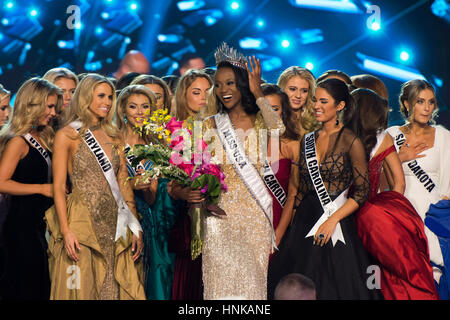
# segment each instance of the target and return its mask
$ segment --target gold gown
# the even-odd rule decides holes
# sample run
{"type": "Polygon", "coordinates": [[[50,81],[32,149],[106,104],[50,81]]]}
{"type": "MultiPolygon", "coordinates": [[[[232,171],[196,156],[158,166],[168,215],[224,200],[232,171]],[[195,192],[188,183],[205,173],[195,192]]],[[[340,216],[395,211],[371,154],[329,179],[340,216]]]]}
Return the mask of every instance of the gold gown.
{"type": "MultiPolygon", "coordinates": [[[[72,192],[67,199],[67,217],[70,230],[74,233],[78,240],[81,248],[78,252],[79,262],[74,262],[68,257],[64,247],[64,241],[60,232],[58,220],[54,206],[46,212],[47,229],[51,235],[49,243],[49,264],[51,280],[51,299],[62,300],[83,300],[146,299],[142,283],[142,269],[140,265],[132,261],[131,242],[131,231],[128,232],[126,241],[122,238],[115,242],[115,238],[118,208],[107,181],[98,163],[86,143],[82,140],[75,154],[73,162],[73,171],[70,178],[72,183],[72,192]]],[[[117,176],[120,161],[119,154],[113,151],[110,159],[117,176]]]]}
{"type": "MultiPolygon", "coordinates": [[[[265,300],[267,296],[267,272],[272,243],[272,227],[264,212],[247,189],[231,163],[222,161],[221,169],[226,176],[225,181],[228,187],[228,192],[222,193],[218,206],[226,211],[226,217],[220,218],[213,216],[208,216],[204,221],[203,228],[204,232],[203,237],[202,268],[205,300],[212,300],[228,298],[236,298],[252,300],[265,300]]],[[[244,143],[245,151],[248,158],[255,152],[255,143],[259,144],[259,133],[252,137],[247,136],[244,143]]],[[[226,157],[218,135],[208,140],[205,134],[206,143],[214,143],[216,151],[221,152],[226,157]]],[[[262,115],[258,112],[255,124],[255,132],[267,128],[262,115]]],[[[214,118],[207,118],[203,124],[203,131],[210,129],[215,129],[214,118]]],[[[254,163],[259,173],[263,164],[260,160],[254,163]]]]}

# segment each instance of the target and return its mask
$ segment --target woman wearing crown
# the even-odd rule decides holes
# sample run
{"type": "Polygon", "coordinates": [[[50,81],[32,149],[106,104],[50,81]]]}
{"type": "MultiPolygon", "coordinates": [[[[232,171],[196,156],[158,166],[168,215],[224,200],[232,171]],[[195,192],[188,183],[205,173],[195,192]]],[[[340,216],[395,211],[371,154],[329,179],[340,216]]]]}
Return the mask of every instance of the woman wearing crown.
{"type": "Polygon", "coordinates": [[[213,149],[214,158],[221,163],[221,168],[225,174],[228,191],[221,196],[219,206],[226,211],[226,217],[209,216],[204,220],[203,270],[204,296],[205,300],[238,297],[242,299],[266,299],[267,274],[269,255],[274,244],[274,233],[272,223],[272,199],[262,179],[264,164],[266,159],[265,154],[268,134],[276,137],[284,132],[285,128],[281,119],[272,108],[270,103],[265,99],[260,87],[261,81],[261,69],[259,61],[253,57],[250,61],[251,71],[246,58],[224,43],[215,53],[217,67],[211,99],[217,106],[218,113],[203,121],[203,138],[213,149]]]}

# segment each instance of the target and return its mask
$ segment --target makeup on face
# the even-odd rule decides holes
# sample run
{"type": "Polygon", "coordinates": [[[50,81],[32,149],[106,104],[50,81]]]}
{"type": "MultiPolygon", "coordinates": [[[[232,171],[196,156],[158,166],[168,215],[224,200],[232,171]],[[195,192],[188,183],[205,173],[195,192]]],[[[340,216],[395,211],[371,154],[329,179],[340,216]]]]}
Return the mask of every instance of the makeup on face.
{"type": "Polygon", "coordinates": [[[112,106],[113,94],[112,89],[109,84],[105,83],[100,83],[94,88],[93,95],[93,99],[90,106],[89,105],[89,109],[99,120],[105,118],[108,114],[112,106]]]}
{"type": "Polygon", "coordinates": [[[202,77],[198,77],[186,90],[186,97],[189,109],[191,109],[194,113],[198,113],[200,110],[206,106],[206,101],[207,93],[211,86],[210,82],[206,78],[202,77]]]}
{"type": "Polygon", "coordinates": [[[145,113],[151,108],[151,104],[147,96],[142,94],[133,94],[128,98],[125,110],[125,115],[128,122],[132,127],[140,126],[149,115],[145,113]]]}
{"type": "Polygon", "coordinates": [[[299,76],[293,76],[288,80],[284,89],[289,98],[290,104],[292,109],[296,110],[300,109],[304,106],[308,96],[309,90],[310,90],[308,81],[304,79],[299,76]]]}
{"type": "Polygon", "coordinates": [[[165,101],[164,90],[160,85],[156,84],[145,84],[145,87],[149,88],[155,95],[156,99],[157,110],[158,109],[163,109],[164,107],[165,101]]]}
{"type": "Polygon", "coordinates": [[[240,92],[236,84],[235,74],[231,68],[225,67],[217,70],[215,77],[214,92],[218,98],[227,109],[231,109],[241,102],[242,97],[240,92]]]}

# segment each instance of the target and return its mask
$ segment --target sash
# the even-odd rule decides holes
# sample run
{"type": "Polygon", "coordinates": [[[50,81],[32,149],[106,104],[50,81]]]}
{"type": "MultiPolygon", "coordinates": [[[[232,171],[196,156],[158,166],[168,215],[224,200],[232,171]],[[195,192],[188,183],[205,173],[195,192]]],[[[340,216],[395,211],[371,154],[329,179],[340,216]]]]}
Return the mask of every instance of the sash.
{"type": "Polygon", "coordinates": [[[23,136],[38,152],[39,152],[46,162],[48,167],[47,182],[51,183],[52,171],[52,164],[51,159],[49,154],[31,134],[28,133],[23,136]]]}
{"type": "Polygon", "coordinates": [[[256,168],[250,162],[247,158],[244,150],[240,144],[239,141],[228,114],[224,113],[219,113],[214,115],[214,119],[218,134],[228,159],[230,160],[235,170],[252,196],[264,212],[267,219],[268,219],[272,229],[272,248],[276,248],[275,241],[275,233],[273,229],[273,207],[272,198],[267,189],[256,168]]]}
{"type": "Polygon", "coordinates": [[[270,165],[267,159],[265,161],[263,175],[263,180],[269,190],[273,196],[275,198],[276,198],[281,207],[284,207],[285,204],[287,199],[287,196],[285,191],[279,182],[270,165]]]}
{"type": "MultiPolygon", "coordinates": [[[[435,184],[430,175],[427,174],[422,168],[420,164],[420,159],[415,159],[406,163],[406,165],[409,169],[414,175],[417,179],[419,183],[423,186],[427,193],[434,196],[434,197],[439,198],[438,192],[435,184]]],[[[396,148],[398,152],[404,143],[406,138],[402,131],[401,131],[399,127],[391,127],[391,131],[394,135],[394,143],[396,148]]]]}
{"type": "MultiPolygon", "coordinates": [[[[308,170],[318,198],[323,208],[324,212],[305,238],[315,235],[319,227],[336,211],[346,202],[348,188],[344,191],[333,201],[331,199],[324,185],[320,172],[316,151],[314,132],[311,132],[305,135],[305,153],[308,170]]],[[[337,224],[331,238],[334,247],[338,241],[342,241],[345,245],[345,242],[340,223],[337,224]]]]}
{"type": "MultiPolygon", "coordinates": [[[[110,187],[110,188],[118,207],[118,214],[115,241],[122,237],[126,239],[127,226],[139,238],[139,231],[143,231],[137,219],[132,213],[126,203],[120,190],[112,165],[103,149],[96,139],[92,132],[88,129],[83,139],[95,157],[110,187]]],[[[77,131],[79,131],[82,125],[80,121],[74,121],[69,125],[77,131]]]]}
{"type": "Polygon", "coordinates": [[[145,170],[145,167],[140,163],[139,163],[134,167],[133,168],[132,161],[137,157],[133,155],[128,155],[128,153],[131,149],[131,146],[127,144],[126,143],[125,150],[125,155],[127,162],[129,170],[131,170],[134,177],[137,173],[137,171],[141,170],[145,170]]]}

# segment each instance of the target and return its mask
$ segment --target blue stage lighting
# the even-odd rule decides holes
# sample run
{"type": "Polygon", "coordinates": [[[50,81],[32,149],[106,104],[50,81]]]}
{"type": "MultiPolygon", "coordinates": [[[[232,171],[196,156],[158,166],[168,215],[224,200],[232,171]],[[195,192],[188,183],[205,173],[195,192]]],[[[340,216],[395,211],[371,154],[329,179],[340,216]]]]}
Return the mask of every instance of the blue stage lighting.
{"type": "Polygon", "coordinates": [[[367,56],[361,53],[357,52],[357,57],[363,62],[358,64],[359,67],[365,70],[385,76],[404,82],[413,79],[425,79],[425,77],[421,74],[419,70],[395,64],[391,62],[367,56]]]}
{"type": "Polygon", "coordinates": [[[262,19],[258,19],[256,23],[258,27],[262,28],[263,27],[265,26],[265,21],[262,19]]]}
{"type": "Polygon", "coordinates": [[[240,6],[241,5],[237,2],[236,1],[232,2],[230,6],[232,10],[238,10],[240,6]]]}
{"type": "Polygon", "coordinates": [[[304,45],[314,43],[320,42],[324,40],[323,33],[321,29],[311,29],[307,30],[295,29],[295,34],[299,37],[300,43],[304,45]]]}
{"type": "Polygon", "coordinates": [[[207,13],[208,15],[204,17],[204,22],[206,26],[211,26],[215,24],[219,20],[223,18],[223,12],[217,9],[211,9],[209,10],[202,10],[198,12],[203,13],[207,13]]]}
{"type": "Polygon", "coordinates": [[[30,9],[29,15],[33,17],[36,17],[38,15],[38,11],[36,9],[32,9],[31,11],[30,9]]]}
{"type": "Polygon", "coordinates": [[[408,52],[406,51],[402,51],[400,54],[400,58],[402,61],[406,61],[409,60],[410,56],[408,52]]]}
{"type": "Polygon", "coordinates": [[[5,6],[7,9],[12,9],[14,7],[14,3],[10,1],[6,3],[5,6]]]}
{"type": "Polygon", "coordinates": [[[251,49],[262,50],[268,47],[268,45],[266,41],[264,39],[260,38],[253,38],[248,37],[241,39],[239,42],[240,47],[243,49],[251,49]]]}
{"type": "Polygon", "coordinates": [[[291,45],[290,44],[289,40],[285,39],[281,41],[281,45],[283,48],[287,48],[291,45]]]}
{"type": "Polygon", "coordinates": [[[381,27],[380,23],[376,22],[372,22],[374,23],[370,24],[370,29],[374,31],[377,31],[381,29],[381,27]]]}
{"type": "Polygon", "coordinates": [[[259,60],[260,58],[262,71],[267,72],[269,72],[280,69],[282,67],[282,63],[281,58],[280,58],[276,56],[271,56],[262,54],[258,54],[258,56],[259,60]]]}
{"type": "Polygon", "coordinates": [[[355,3],[349,0],[289,0],[290,4],[296,7],[324,10],[341,12],[350,13],[360,13],[362,12],[355,3]]]}
{"type": "Polygon", "coordinates": [[[79,30],[83,29],[83,24],[81,22],[77,22],[74,26],[75,29],[79,30]]]}
{"type": "Polygon", "coordinates": [[[443,18],[450,15],[450,4],[445,0],[436,0],[432,3],[431,7],[431,11],[433,12],[433,14],[439,17],[443,18]]]}
{"type": "Polygon", "coordinates": [[[130,9],[133,10],[137,10],[138,6],[136,3],[131,3],[130,5],[130,9]]]}
{"type": "Polygon", "coordinates": [[[101,35],[103,32],[103,28],[102,27],[98,27],[95,29],[95,33],[98,35],[101,35]]]}
{"type": "Polygon", "coordinates": [[[443,81],[442,79],[435,76],[433,77],[434,79],[434,83],[435,83],[437,87],[442,87],[443,85],[443,81]]]}
{"type": "Polygon", "coordinates": [[[3,18],[1,21],[1,23],[5,26],[7,26],[9,24],[9,20],[7,18],[3,18]]]}
{"type": "Polygon", "coordinates": [[[57,43],[58,47],[62,49],[73,49],[74,47],[74,41],[72,40],[59,40],[57,43]]]}
{"type": "Polygon", "coordinates": [[[196,10],[201,8],[205,5],[205,1],[193,0],[191,1],[179,1],[177,4],[178,9],[181,11],[187,11],[196,10]]]}
{"type": "Polygon", "coordinates": [[[183,39],[184,38],[180,35],[174,34],[159,34],[157,37],[157,38],[159,42],[170,43],[177,43],[183,39]]]}
{"type": "Polygon", "coordinates": [[[102,12],[101,15],[101,17],[105,20],[109,19],[110,15],[108,12],[102,12]]]}
{"type": "Polygon", "coordinates": [[[311,62],[307,62],[305,65],[305,68],[309,70],[313,70],[314,66],[315,65],[311,62]]]}

